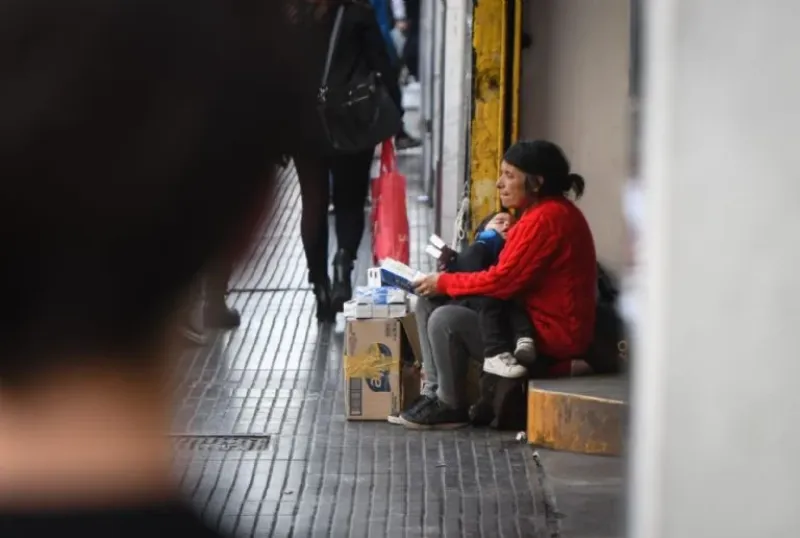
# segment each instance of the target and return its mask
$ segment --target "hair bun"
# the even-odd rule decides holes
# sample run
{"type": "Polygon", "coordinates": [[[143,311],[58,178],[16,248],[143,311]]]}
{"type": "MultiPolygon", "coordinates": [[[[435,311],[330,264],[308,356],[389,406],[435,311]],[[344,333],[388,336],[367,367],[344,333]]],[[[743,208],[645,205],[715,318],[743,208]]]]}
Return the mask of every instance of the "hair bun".
{"type": "Polygon", "coordinates": [[[574,192],[576,199],[580,198],[583,194],[585,189],[585,180],[581,175],[573,173],[569,173],[567,177],[569,188],[568,186],[568,190],[572,190],[574,192]]]}

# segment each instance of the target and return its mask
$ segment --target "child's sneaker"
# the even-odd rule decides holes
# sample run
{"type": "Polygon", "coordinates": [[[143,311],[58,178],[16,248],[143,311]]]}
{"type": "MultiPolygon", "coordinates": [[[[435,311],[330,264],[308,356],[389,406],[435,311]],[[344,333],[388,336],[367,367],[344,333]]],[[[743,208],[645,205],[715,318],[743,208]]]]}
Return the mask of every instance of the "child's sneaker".
{"type": "Polygon", "coordinates": [[[526,363],[532,363],[536,358],[536,352],[534,340],[529,337],[520,337],[517,341],[514,356],[518,361],[526,363]]]}
{"type": "Polygon", "coordinates": [[[526,368],[518,363],[516,358],[511,353],[505,352],[496,356],[485,359],[483,365],[483,371],[489,373],[506,378],[518,378],[523,377],[528,374],[526,368]]]}

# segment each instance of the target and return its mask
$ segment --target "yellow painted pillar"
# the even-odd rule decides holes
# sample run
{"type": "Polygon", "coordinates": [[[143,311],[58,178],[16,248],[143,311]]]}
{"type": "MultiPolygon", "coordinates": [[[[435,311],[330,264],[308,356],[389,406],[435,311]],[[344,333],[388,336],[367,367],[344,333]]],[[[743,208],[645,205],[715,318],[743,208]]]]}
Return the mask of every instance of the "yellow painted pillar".
{"type": "Polygon", "coordinates": [[[519,55],[521,40],[521,0],[478,0],[473,13],[474,80],[473,87],[473,113],[470,142],[470,205],[472,229],[488,214],[498,209],[499,205],[495,184],[499,171],[499,164],[508,143],[516,139],[519,129],[518,123],[519,55]]]}
{"type": "Polygon", "coordinates": [[[510,142],[515,142],[519,139],[520,125],[520,95],[521,73],[522,31],[522,0],[514,0],[513,11],[513,49],[509,52],[512,54],[510,99],[511,103],[511,117],[510,142]]]}

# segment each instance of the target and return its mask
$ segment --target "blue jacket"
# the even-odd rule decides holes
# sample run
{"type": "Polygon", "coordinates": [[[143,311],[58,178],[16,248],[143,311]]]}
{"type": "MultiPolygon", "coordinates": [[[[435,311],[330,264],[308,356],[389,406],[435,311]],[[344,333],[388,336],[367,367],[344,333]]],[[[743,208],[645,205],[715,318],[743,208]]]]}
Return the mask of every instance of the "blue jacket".
{"type": "Polygon", "coordinates": [[[390,14],[390,7],[388,3],[389,0],[370,0],[374,10],[379,26],[393,63],[396,64],[398,60],[398,56],[391,33],[392,29],[390,14]]]}
{"type": "Polygon", "coordinates": [[[475,242],[460,253],[450,262],[446,268],[447,272],[479,272],[487,269],[497,263],[498,256],[504,245],[505,241],[501,235],[495,230],[484,230],[477,235],[475,242]]]}

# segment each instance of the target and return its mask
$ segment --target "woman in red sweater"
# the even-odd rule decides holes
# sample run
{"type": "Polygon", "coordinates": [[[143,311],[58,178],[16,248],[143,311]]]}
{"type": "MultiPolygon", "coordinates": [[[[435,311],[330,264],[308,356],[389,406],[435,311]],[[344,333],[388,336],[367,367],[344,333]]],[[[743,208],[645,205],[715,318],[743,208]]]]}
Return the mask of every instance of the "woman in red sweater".
{"type": "MultiPolygon", "coordinates": [[[[424,276],[416,284],[418,299],[416,312],[427,382],[422,395],[401,417],[403,423],[410,428],[451,428],[465,425],[468,421],[465,387],[469,358],[480,358],[483,349],[476,312],[460,306],[447,304],[436,309],[428,298],[439,294],[454,297],[480,295],[502,299],[517,298],[523,301],[535,329],[537,354],[536,362],[528,365],[530,376],[569,375],[573,359],[585,354],[593,337],[597,282],[596,257],[592,234],[582,212],[566,197],[572,192],[577,199],[583,194],[584,182],[580,176],[570,172],[570,165],[561,148],[548,141],[525,141],[514,144],[504,155],[497,186],[503,207],[516,210],[521,217],[509,232],[497,264],[486,271],[474,273],[436,273],[424,276]]],[[[498,356],[489,359],[502,361],[514,358],[498,356]]]]}

